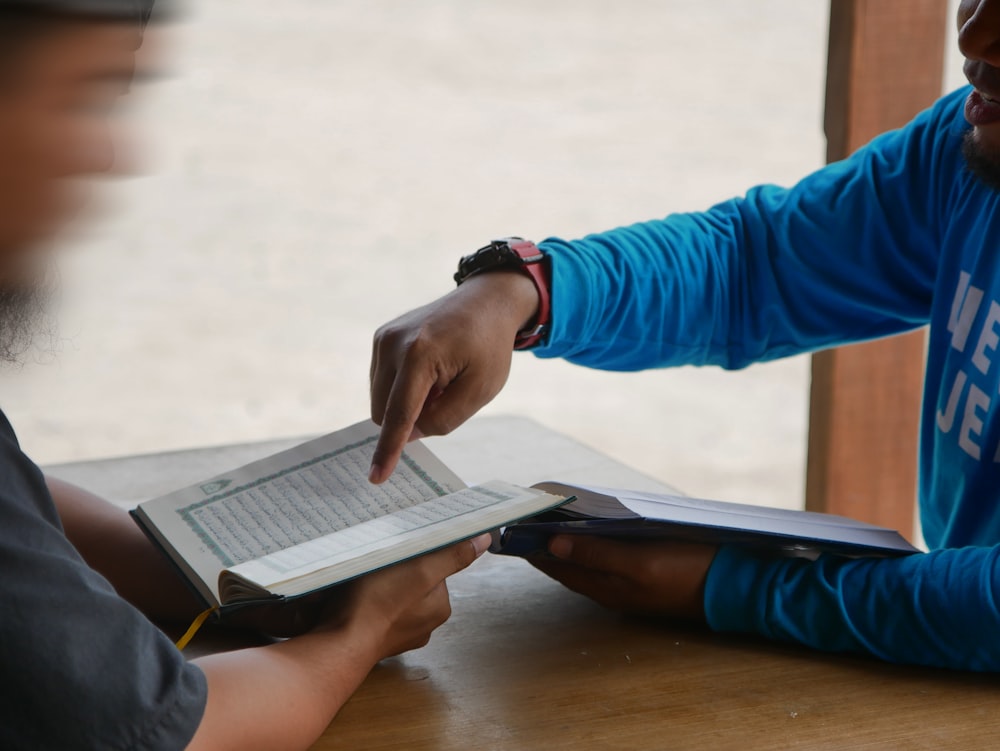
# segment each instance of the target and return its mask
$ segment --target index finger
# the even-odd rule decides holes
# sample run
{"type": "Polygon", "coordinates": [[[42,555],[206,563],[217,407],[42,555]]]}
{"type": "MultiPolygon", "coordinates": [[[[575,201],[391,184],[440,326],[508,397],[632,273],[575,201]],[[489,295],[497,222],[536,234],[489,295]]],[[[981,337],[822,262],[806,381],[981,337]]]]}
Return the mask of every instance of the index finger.
{"type": "Polygon", "coordinates": [[[379,484],[387,480],[395,468],[405,447],[416,427],[416,423],[437,380],[425,371],[417,371],[404,367],[396,375],[390,391],[382,421],[382,428],[374,454],[369,474],[369,480],[373,483],[379,484]]]}
{"type": "Polygon", "coordinates": [[[625,542],[597,536],[571,535],[559,535],[552,538],[549,543],[549,552],[559,560],[575,564],[584,568],[629,577],[634,576],[636,568],[641,562],[645,549],[638,541],[625,542]]]}

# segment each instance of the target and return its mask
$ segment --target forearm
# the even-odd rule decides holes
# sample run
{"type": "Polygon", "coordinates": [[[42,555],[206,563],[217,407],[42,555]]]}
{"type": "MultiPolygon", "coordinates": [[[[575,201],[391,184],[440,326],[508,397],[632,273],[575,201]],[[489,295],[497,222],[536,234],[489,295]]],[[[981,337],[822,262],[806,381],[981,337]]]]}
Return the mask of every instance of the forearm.
{"type": "Polygon", "coordinates": [[[717,350],[712,343],[729,339],[725,332],[731,295],[727,282],[738,275],[726,269],[732,258],[724,249],[740,236],[737,227],[703,232],[698,215],[671,217],[606,232],[571,242],[551,238],[540,245],[551,262],[552,320],[546,343],[535,351],[540,357],[561,357],[581,365],[609,370],[632,370],[688,364],[744,364],[717,350]]]}
{"type": "Polygon", "coordinates": [[[188,751],[299,751],[309,748],[328,726],[340,709],[364,680],[377,659],[365,641],[345,632],[311,634],[274,645],[207,657],[194,661],[204,671],[208,682],[208,700],[203,720],[188,751]]]}
{"type": "MultiPolygon", "coordinates": [[[[933,279],[931,264],[911,264],[917,279],[879,278],[879,268],[895,267],[898,247],[887,243],[870,256],[860,232],[832,231],[839,220],[835,206],[790,207],[797,195],[803,203],[818,203],[805,186],[796,193],[765,186],[701,214],[677,215],[568,243],[551,240],[541,244],[552,260],[552,323],[548,343],[536,352],[542,357],[561,357],[579,364],[609,370],[633,370],[682,365],[715,365],[732,368],[905,331],[926,322],[933,279]],[[839,249],[862,247],[856,258],[839,249]],[[826,227],[811,226],[818,212],[826,227]]],[[[855,221],[859,230],[871,227],[871,221],[860,214],[855,221]]]]}
{"type": "Polygon", "coordinates": [[[120,595],[152,619],[163,622],[188,622],[197,614],[202,606],[165,558],[146,537],[125,511],[84,490],[54,478],[47,478],[47,483],[61,518],[66,535],[90,567],[106,578],[120,595]]]}
{"type": "Polygon", "coordinates": [[[732,548],[724,548],[713,563],[706,586],[705,607],[710,626],[715,630],[759,633],[769,638],[798,643],[820,650],[869,654],[885,661],[989,672],[1000,671],[1000,646],[994,637],[1000,630],[1000,610],[994,593],[1000,580],[1000,548],[972,548],[939,551],[900,559],[869,559],[853,560],[825,557],[816,562],[797,560],[766,561],[732,548]]]}

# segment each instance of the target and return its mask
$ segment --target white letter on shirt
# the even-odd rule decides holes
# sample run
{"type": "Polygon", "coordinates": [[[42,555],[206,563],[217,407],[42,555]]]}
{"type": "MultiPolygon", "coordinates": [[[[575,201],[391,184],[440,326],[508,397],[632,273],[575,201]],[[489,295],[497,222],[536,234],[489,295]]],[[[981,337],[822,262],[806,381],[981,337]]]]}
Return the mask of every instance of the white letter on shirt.
{"type": "Polygon", "coordinates": [[[968,337],[984,296],[983,290],[970,285],[971,276],[966,272],[961,272],[960,277],[953,304],[947,330],[953,334],[951,345],[960,352],[964,351],[968,337]]]}
{"type": "Polygon", "coordinates": [[[965,371],[959,371],[956,376],[947,404],[944,411],[939,410],[937,416],[937,423],[939,428],[944,434],[948,434],[951,430],[953,426],[958,404],[964,389],[967,379],[965,371]]]}
{"type": "Polygon", "coordinates": [[[995,350],[1000,342],[1000,338],[994,327],[1000,320],[1000,304],[993,300],[972,358],[972,362],[983,374],[987,374],[992,361],[986,355],[987,350],[995,350]]]}
{"type": "Polygon", "coordinates": [[[991,399],[974,384],[971,384],[969,390],[965,408],[963,420],[959,435],[959,446],[968,454],[977,461],[982,457],[980,447],[973,439],[973,435],[977,436],[981,434],[983,423],[977,412],[981,411],[985,413],[989,408],[991,399]]]}

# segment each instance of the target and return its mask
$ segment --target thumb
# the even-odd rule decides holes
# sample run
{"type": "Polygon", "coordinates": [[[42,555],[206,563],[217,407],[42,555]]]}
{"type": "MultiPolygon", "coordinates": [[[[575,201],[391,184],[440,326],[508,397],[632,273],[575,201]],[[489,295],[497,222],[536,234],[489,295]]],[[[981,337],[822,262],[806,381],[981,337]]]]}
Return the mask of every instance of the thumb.
{"type": "Polygon", "coordinates": [[[492,537],[488,534],[483,534],[474,538],[431,553],[417,560],[421,562],[427,581],[436,584],[456,573],[468,567],[486,552],[492,542],[492,537]]]}
{"type": "Polygon", "coordinates": [[[594,536],[570,535],[560,535],[552,538],[549,544],[549,552],[557,558],[590,569],[628,577],[633,575],[637,563],[638,553],[635,545],[627,542],[594,536]]]}

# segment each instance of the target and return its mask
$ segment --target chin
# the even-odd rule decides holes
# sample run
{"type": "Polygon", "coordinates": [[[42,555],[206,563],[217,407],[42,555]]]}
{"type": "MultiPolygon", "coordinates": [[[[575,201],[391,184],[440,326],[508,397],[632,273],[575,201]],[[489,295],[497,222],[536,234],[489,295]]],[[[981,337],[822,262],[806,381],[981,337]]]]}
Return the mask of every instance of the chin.
{"type": "Polygon", "coordinates": [[[989,126],[978,126],[968,132],[963,142],[963,152],[969,171],[981,182],[991,189],[1000,191],[1000,128],[996,125],[989,126]]]}
{"type": "Polygon", "coordinates": [[[1000,160],[1000,123],[983,126],[976,126],[973,130],[973,139],[979,149],[986,153],[1000,160]]]}

